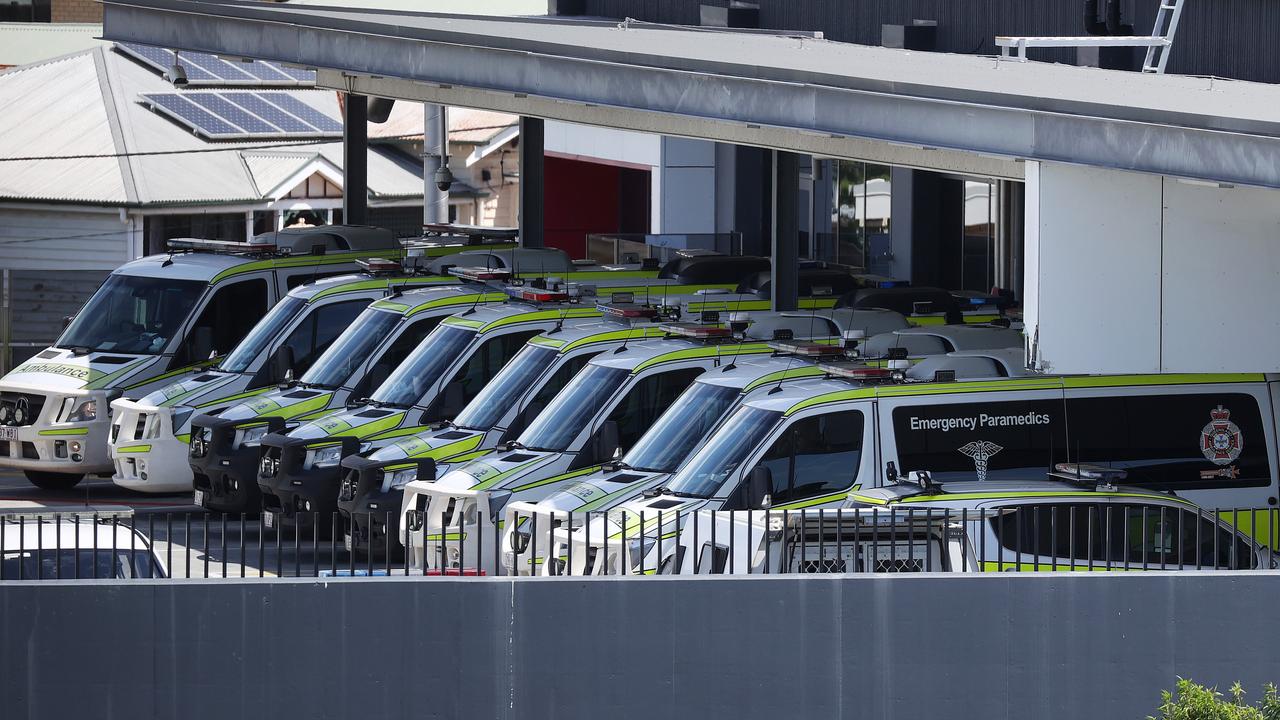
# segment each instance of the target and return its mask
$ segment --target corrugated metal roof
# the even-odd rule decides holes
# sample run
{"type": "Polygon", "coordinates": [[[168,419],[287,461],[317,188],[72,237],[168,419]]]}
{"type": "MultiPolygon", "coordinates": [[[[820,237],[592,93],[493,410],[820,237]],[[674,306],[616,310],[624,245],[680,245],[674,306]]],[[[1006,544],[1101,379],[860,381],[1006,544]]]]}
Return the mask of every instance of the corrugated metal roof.
{"type": "MultiPolygon", "coordinates": [[[[0,158],[112,154],[115,146],[94,58],[96,51],[85,51],[46,62],[13,69],[0,73],[0,104],[5,110],[0,116],[0,158]]],[[[118,159],[109,157],[4,162],[0,168],[0,196],[65,200],[71,199],[105,203],[122,203],[127,200],[118,159]]]]}
{"type": "MultiPolygon", "coordinates": [[[[141,93],[173,91],[172,86],[152,70],[106,47],[102,47],[0,73],[0,158],[32,157],[97,156],[69,159],[46,159],[0,163],[0,199],[31,201],[49,200],[106,205],[194,205],[261,202],[269,191],[319,153],[341,169],[341,143],[296,143],[291,141],[209,142],[137,102],[141,93]]],[[[420,197],[422,193],[421,169],[415,163],[401,161],[393,149],[372,147],[370,151],[369,188],[374,195],[420,197]]],[[[326,90],[291,90],[292,95],[329,116],[339,117],[336,94],[326,90]]]]}

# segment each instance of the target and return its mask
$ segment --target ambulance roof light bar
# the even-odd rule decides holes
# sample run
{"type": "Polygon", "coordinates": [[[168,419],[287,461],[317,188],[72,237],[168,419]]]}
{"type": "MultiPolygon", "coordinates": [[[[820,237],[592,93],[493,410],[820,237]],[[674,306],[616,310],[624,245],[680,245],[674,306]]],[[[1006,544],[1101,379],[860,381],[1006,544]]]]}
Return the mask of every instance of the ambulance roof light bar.
{"type": "Polygon", "coordinates": [[[658,309],[651,306],[620,302],[597,303],[596,307],[605,317],[627,320],[640,319],[652,319],[658,317],[659,313],[658,309]]]}
{"type": "Polygon", "coordinates": [[[1097,490],[1104,491],[1114,491],[1117,485],[1127,478],[1127,470],[1085,463],[1067,462],[1055,464],[1053,470],[1048,474],[1051,478],[1079,485],[1090,486],[1097,490]]]}
{"type": "Polygon", "coordinates": [[[462,267],[455,266],[448,269],[449,274],[453,275],[463,280],[482,283],[491,282],[505,282],[511,280],[512,274],[510,270],[498,268],[489,268],[480,266],[462,267]]]}
{"type": "Polygon", "coordinates": [[[372,275],[392,275],[401,273],[403,269],[402,265],[398,262],[382,258],[369,258],[367,259],[357,259],[356,264],[365,272],[372,275]]]}
{"type": "Polygon", "coordinates": [[[877,367],[854,361],[829,361],[818,363],[818,368],[828,376],[837,377],[863,382],[887,382],[894,379],[894,372],[890,369],[877,367]]]}
{"type": "Polygon", "coordinates": [[[274,254],[280,250],[274,243],[259,243],[188,238],[173,238],[166,241],[167,247],[172,250],[195,252],[268,254],[274,254]]]}
{"type": "Polygon", "coordinates": [[[505,289],[506,294],[511,298],[527,302],[538,303],[546,303],[567,302],[571,299],[569,293],[558,289],[537,288],[530,286],[510,286],[505,289]]]}

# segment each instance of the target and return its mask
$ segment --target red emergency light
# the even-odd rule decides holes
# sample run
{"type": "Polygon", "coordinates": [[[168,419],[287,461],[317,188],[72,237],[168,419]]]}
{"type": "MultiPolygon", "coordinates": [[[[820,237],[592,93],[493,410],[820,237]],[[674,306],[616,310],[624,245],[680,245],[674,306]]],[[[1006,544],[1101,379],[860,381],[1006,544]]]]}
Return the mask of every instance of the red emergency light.
{"type": "Polygon", "coordinates": [[[670,335],[699,339],[727,338],[733,336],[730,328],[717,325],[705,325],[694,323],[666,323],[659,326],[660,330],[670,335]]]}

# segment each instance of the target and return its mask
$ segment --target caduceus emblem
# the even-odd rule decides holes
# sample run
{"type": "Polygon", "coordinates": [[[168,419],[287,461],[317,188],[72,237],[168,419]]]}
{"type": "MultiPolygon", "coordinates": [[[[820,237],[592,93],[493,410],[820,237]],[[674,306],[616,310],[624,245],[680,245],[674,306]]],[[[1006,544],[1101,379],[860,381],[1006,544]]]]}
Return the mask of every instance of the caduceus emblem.
{"type": "Polygon", "coordinates": [[[959,452],[972,458],[975,463],[977,481],[986,481],[989,459],[1003,450],[1003,446],[987,441],[972,441],[959,448],[959,452]]]}

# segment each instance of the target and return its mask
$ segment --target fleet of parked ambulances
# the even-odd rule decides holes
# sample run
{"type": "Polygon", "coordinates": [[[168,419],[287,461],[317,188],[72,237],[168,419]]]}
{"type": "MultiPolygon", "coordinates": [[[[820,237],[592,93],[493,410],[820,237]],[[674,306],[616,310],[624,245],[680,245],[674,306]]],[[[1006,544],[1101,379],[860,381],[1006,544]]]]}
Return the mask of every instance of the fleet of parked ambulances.
{"type": "Polygon", "coordinates": [[[21,469],[37,487],[65,490],[90,473],[142,492],[187,492],[209,511],[262,514],[264,526],[317,523],[341,532],[354,550],[403,549],[407,567],[433,573],[567,574],[850,571],[886,563],[866,538],[887,517],[912,509],[900,546],[913,560],[899,568],[896,544],[887,545],[895,569],[1026,569],[1023,525],[1083,507],[1088,515],[1117,501],[1135,533],[1085,535],[1091,547],[1076,549],[1073,535],[1049,536],[1048,563],[1073,567],[1094,558],[1093,542],[1143,544],[1118,553],[1169,564],[1250,567],[1269,561],[1277,496],[1276,381],[1263,375],[1047,376],[1025,370],[1022,335],[992,300],[815,267],[799,312],[769,312],[763,258],[680,257],[668,264],[602,265],[570,261],[562,252],[463,241],[408,245],[375,228],[339,226],[269,234],[247,243],[171,242],[171,252],[128,263],[111,275],[53,345],[0,379],[0,468],[21,469]],[[1168,543],[1193,531],[1216,542],[1184,551],[1168,543]],[[1202,514],[1201,507],[1245,508],[1228,521],[1202,514]],[[751,552],[732,554],[714,536],[738,538],[751,552]]]}

